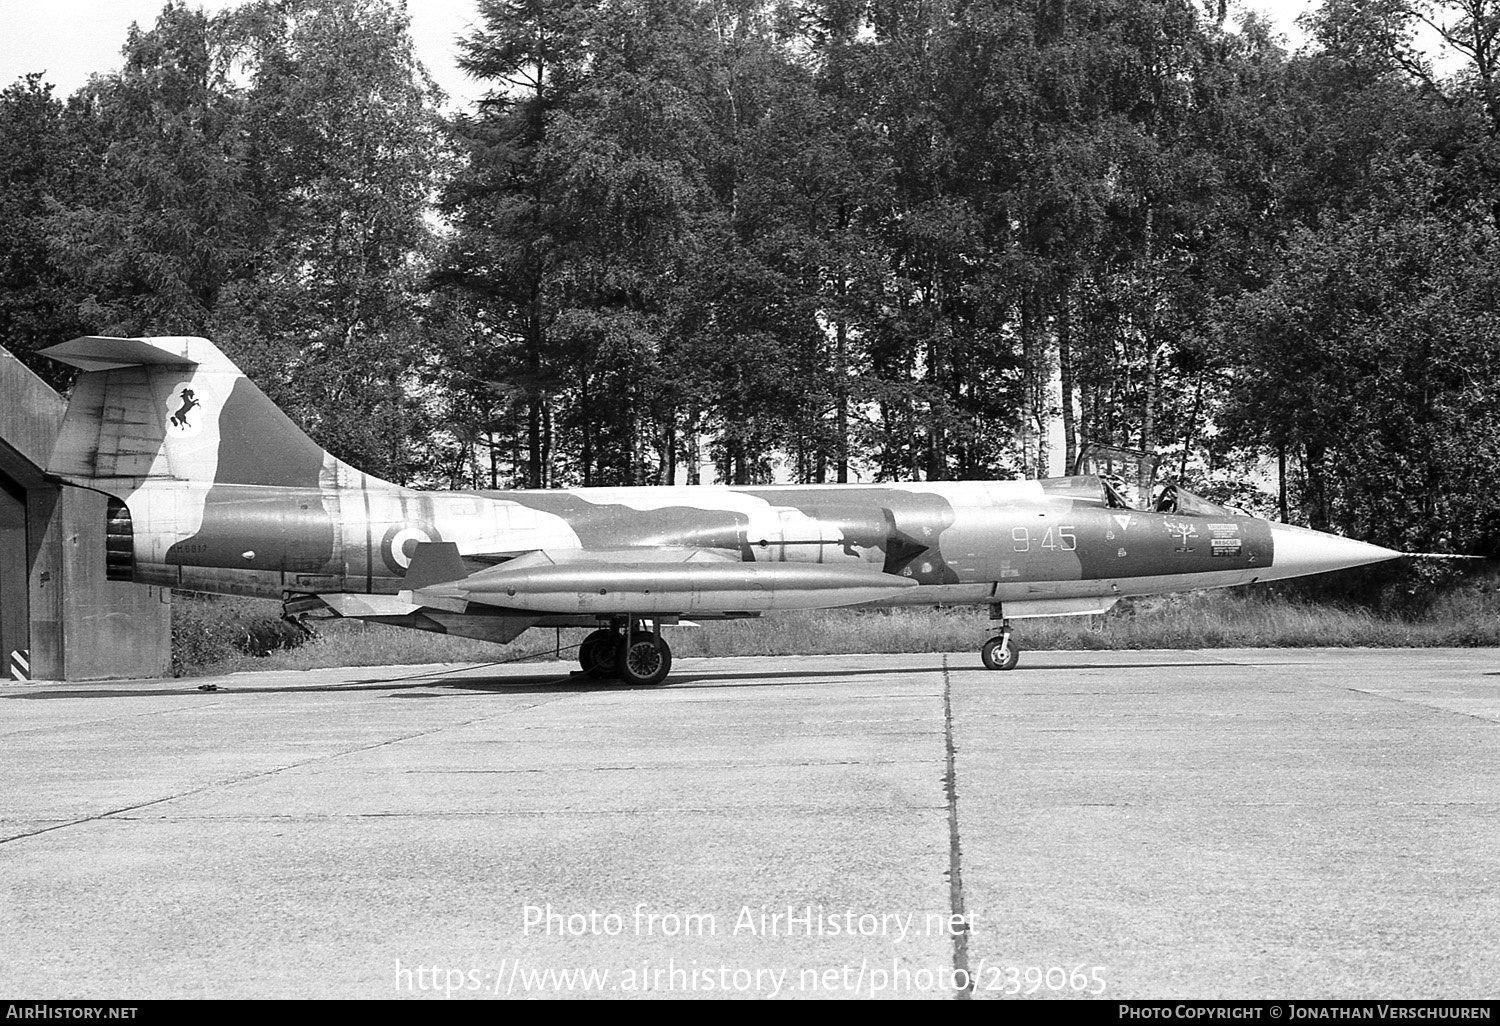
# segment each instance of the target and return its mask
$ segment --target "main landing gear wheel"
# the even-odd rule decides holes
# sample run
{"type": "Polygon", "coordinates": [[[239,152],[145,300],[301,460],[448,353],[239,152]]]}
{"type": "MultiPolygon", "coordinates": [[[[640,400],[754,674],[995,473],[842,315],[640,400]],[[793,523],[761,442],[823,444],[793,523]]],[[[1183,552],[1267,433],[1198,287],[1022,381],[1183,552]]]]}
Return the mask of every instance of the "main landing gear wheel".
{"type": "Polygon", "coordinates": [[[607,628],[597,630],[588,635],[579,647],[578,656],[581,668],[592,677],[608,678],[616,675],[620,651],[623,645],[623,636],[618,632],[607,628]]]}
{"type": "Polygon", "coordinates": [[[981,657],[985,667],[991,670],[1013,670],[1019,661],[1020,647],[1011,639],[1011,635],[1008,631],[1001,635],[990,639],[982,646],[981,657]]]}
{"type": "Polygon", "coordinates": [[[666,642],[655,633],[633,633],[622,647],[622,654],[615,669],[620,679],[627,684],[637,686],[653,686],[662,682],[671,670],[671,652],[666,642]]]}

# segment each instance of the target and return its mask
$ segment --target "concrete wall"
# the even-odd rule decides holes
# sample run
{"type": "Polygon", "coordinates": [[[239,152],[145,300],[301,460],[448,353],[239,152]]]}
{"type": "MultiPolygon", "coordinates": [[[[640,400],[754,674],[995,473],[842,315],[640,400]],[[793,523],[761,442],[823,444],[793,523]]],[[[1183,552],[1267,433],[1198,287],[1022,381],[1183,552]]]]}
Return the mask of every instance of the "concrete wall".
{"type": "MultiPolygon", "coordinates": [[[[32,480],[19,482],[26,487],[41,481],[41,470],[46,464],[66,410],[66,401],[6,350],[0,347],[0,441],[29,465],[32,480]]],[[[28,475],[27,468],[20,468],[21,474],[28,475]]]]}
{"type": "MultiPolygon", "coordinates": [[[[24,512],[24,552],[17,545],[0,545],[0,585],[25,578],[27,648],[32,679],[76,680],[162,676],[170,673],[170,594],[162,589],[105,580],[106,498],[103,494],[48,482],[42,474],[66,408],[66,402],[11,355],[0,348],[0,479],[0,484],[14,497],[7,514],[12,521],[24,512]]],[[[18,648],[14,624],[6,629],[6,644],[18,648]]],[[[5,621],[15,620],[16,592],[9,587],[11,614],[5,621]]],[[[0,653],[0,661],[8,659],[10,647],[0,653]]]]}
{"type": "Polygon", "coordinates": [[[33,677],[37,679],[78,680],[169,675],[171,663],[170,590],[107,580],[104,540],[107,498],[102,494],[65,486],[55,490],[34,490],[29,494],[28,519],[34,544],[30,580],[33,677]]]}

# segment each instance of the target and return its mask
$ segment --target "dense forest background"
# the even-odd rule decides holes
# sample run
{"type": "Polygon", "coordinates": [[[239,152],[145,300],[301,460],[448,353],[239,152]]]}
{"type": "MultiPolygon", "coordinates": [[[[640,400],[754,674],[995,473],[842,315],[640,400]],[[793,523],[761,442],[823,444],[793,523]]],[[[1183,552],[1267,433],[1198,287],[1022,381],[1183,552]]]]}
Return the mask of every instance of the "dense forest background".
{"type": "Polygon", "coordinates": [[[175,2],[124,41],[122,66],[62,98],[37,74],[0,92],[0,341],[61,388],[63,371],[33,351],[80,334],[199,334],[212,338],[325,446],[358,467],[405,484],[452,487],[979,478],[1066,473],[1084,440],[1154,452],[1168,473],[1208,496],[1392,546],[1495,555],[1500,545],[1500,9],[1493,0],[1329,0],[1306,21],[1310,45],[1289,54],[1261,21],[1190,0],[480,0],[478,28],[458,45],[460,65],[489,90],[477,107],[453,114],[413,54],[403,6],[378,0],[254,0],[212,17],[175,2]]]}

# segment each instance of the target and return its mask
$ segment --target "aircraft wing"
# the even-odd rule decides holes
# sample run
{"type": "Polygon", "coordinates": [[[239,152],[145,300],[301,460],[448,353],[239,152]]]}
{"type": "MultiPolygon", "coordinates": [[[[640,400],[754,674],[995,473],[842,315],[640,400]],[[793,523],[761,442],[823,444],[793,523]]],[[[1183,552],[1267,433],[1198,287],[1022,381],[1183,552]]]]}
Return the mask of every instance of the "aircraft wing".
{"type": "Polygon", "coordinates": [[[465,574],[456,549],[450,542],[418,545],[407,573],[408,590],[401,594],[415,604],[461,612],[471,603],[549,614],[672,614],[806,609],[885,601],[918,584],[913,579],[884,573],[874,565],[855,566],[789,562],[742,562],[712,550],[659,548],[551,554],[539,551],[472,574],[465,574]]]}

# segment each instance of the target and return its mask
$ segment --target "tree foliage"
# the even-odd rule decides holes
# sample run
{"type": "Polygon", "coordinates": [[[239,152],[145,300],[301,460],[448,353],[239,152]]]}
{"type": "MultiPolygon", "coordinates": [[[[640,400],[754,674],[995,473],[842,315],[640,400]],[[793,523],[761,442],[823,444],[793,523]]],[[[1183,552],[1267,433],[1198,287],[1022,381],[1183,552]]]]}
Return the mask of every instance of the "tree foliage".
{"type": "Polygon", "coordinates": [[[0,330],[23,355],[72,332],[211,334],[339,455],[397,480],[475,487],[969,478],[1067,472],[1085,441],[1150,451],[1191,487],[1388,544],[1493,553],[1500,537],[1491,467],[1497,445],[1496,237],[1500,213],[1500,22],[1490,0],[1328,0],[1304,22],[1312,43],[1291,54],[1258,18],[1193,0],[486,0],[455,58],[488,92],[474,108],[438,117],[442,99],[413,55],[402,6],[384,0],[255,0],[213,16],[170,2],[151,29],[131,29],[120,66],[62,100],[35,75],[0,92],[0,330]],[[1419,29],[1446,42],[1447,64],[1418,48],[1419,29]]]}

